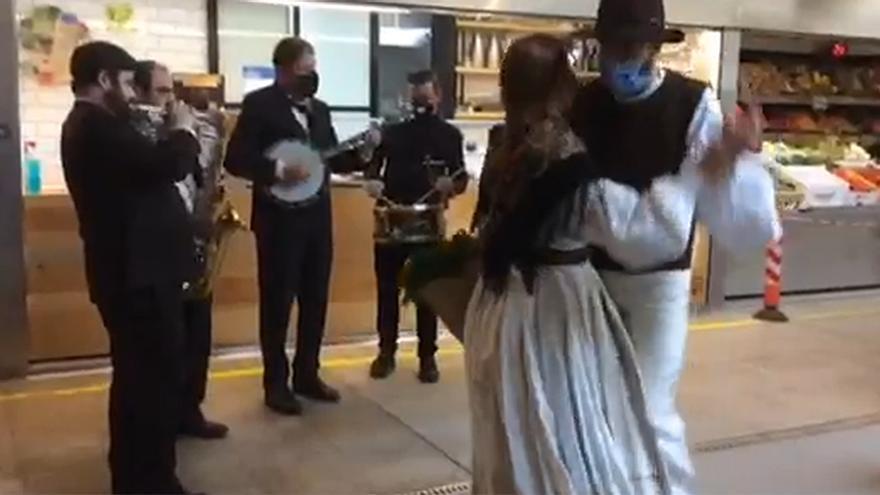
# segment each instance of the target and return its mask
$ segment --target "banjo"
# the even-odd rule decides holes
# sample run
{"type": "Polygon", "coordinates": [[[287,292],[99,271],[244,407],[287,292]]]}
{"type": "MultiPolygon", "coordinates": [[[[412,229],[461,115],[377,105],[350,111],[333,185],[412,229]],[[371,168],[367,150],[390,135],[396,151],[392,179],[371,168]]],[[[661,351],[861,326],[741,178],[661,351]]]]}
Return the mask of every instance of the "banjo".
{"type": "Polygon", "coordinates": [[[337,156],[350,151],[370,150],[376,145],[370,141],[370,134],[380,128],[374,123],[369,129],[353,136],[328,149],[319,151],[313,148],[303,141],[294,139],[287,139],[280,141],[274,145],[265,153],[266,157],[274,162],[295,163],[301,164],[305,168],[309,175],[305,180],[295,183],[278,183],[266,188],[267,196],[276,203],[286,208],[293,209],[304,207],[319,199],[328,177],[326,161],[337,156]]]}

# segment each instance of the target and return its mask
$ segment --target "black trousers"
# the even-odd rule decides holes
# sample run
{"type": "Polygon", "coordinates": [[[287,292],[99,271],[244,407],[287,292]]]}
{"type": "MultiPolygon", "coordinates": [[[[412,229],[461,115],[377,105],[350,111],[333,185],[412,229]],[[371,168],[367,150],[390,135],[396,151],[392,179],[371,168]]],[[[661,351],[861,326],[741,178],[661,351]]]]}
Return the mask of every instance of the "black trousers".
{"type": "Polygon", "coordinates": [[[201,410],[201,405],[206,395],[210,355],[212,346],[212,297],[188,300],[183,305],[184,324],[185,328],[183,347],[183,392],[181,406],[181,421],[186,424],[199,425],[205,420],[201,410]]]}
{"type": "Polygon", "coordinates": [[[292,369],[294,383],[308,385],[318,379],[319,359],[325,327],[333,250],[331,213],[329,200],[300,210],[267,209],[255,215],[254,224],[257,243],[260,310],[260,339],[264,368],[264,388],[267,392],[288,387],[292,369]],[[290,313],[294,299],[298,306],[296,349],[295,357],[291,369],[286,353],[290,313]]]}
{"type": "MultiPolygon", "coordinates": [[[[380,352],[387,354],[396,353],[399,327],[400,301],[400,289],[398,281],[402,269],[406,261],[412,253],[428,246],[413,244],[393,244],[383,245],[375,244],[374,249],[374,266],[377,283],[378,302],[377,309],[377,324],[380,352]]],[[[419,341],[418,348],[418,354],[420,358],[433,357],[437,350],[437,339],[438,325],[436,315],[424,306],[416,304],[417,322],[416,329],[419,341]]]]}
{"type": "Polygon", "coordinates": [[[183,344],[182,295],[179,288],[153,288],[118,293],[97,304],[109,336],[113,369],[109,408],[110,451],[109,456],[113,492],[119,494],[160,494],[183,493],[175,473],[176,463],[175,445],[179,419],[179,400],[182,383],[181,357],[183,344]]]}

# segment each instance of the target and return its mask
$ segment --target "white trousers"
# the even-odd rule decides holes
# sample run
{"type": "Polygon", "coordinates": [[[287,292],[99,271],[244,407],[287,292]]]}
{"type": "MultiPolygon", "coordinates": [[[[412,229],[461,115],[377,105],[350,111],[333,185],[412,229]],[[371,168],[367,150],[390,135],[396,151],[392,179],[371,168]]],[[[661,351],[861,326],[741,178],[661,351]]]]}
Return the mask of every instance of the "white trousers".
{"type": "Polygon", "coordinates": [[[694,472],[685,437],[685,425],[676,405],[676,398],[679,380],[684,367],[688,327],[691,273],[686,270],[634,275],[607,272],[601,273],[602,278],[620,313],[631,338],[642,377],[649,419],[655,430],[661,457],[667,470],[673,495],[685,495],[690,493],[694,472]]]}

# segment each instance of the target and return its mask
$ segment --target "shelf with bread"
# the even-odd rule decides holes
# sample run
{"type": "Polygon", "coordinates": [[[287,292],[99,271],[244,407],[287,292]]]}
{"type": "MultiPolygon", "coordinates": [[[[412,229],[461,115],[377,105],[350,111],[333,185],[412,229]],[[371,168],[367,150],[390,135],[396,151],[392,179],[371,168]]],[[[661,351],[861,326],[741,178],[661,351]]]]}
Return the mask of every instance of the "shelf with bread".
{"type": "Polygon", "coordinates": [[[805,54],[773,54],[744,52],[740,70],[740,93],[746,101],[762,104],[768,117],[768,134],[782,140],[803,142],[811,136],[829,135],[854,138],[862,142],[873,140],[880,129],[880,119],[873,117],[880,106],[880,57],[863,57],[839,60],[805,54]]]}

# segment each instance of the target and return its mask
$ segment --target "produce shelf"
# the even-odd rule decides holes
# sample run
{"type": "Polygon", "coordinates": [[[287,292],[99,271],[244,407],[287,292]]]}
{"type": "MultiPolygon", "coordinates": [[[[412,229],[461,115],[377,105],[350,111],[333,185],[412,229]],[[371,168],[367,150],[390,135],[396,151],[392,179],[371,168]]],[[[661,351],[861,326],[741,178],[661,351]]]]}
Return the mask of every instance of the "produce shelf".
{"type": "Polygon", "coordinates": [[[827,96],[817,95],[811,96],[795,95],[791,96],[781,95],[779,96],[754,96],[754,102],[759,104],[766,105],[807,106],[817,108],[835,106],[850,106],[873,107],[880,107],[880,98],[855,97],[845,96],[827,96]]]}

